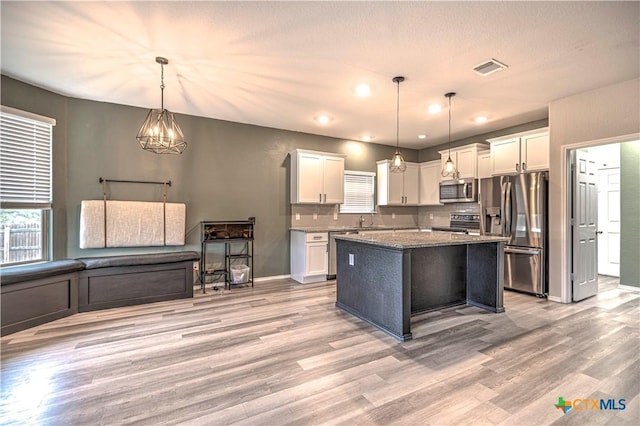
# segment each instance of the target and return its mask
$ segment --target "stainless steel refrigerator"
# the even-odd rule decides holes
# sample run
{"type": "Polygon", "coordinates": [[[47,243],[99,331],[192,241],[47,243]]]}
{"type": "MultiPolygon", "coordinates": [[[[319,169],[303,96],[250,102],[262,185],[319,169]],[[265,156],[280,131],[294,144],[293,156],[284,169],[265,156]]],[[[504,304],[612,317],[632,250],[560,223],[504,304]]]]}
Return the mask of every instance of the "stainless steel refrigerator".
{"type": "Polygon", "coordinates": [[[546,296],[548,279],[547,262],[548,216],[547,200],[548,196],[548,176],[546,172],[534,172],[508,176],[500,176],[480,180],[480,195],[481,229],[483,234],[510,237],[505,247],[504,278],[504,288],[529,293],[541,297],[546,296]]]}

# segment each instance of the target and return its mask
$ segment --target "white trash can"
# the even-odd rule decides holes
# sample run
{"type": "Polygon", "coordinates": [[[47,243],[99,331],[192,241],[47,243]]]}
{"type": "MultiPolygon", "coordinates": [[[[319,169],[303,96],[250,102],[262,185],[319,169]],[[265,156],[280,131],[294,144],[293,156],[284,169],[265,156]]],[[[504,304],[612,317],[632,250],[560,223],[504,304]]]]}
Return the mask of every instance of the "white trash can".
{"type": "Polygon", "coordinates": [[[230,265],[231,278],[231,282],[234,284],[244,283],[249,281],[249,276],[250,268],[246,265],[230,265]]]}

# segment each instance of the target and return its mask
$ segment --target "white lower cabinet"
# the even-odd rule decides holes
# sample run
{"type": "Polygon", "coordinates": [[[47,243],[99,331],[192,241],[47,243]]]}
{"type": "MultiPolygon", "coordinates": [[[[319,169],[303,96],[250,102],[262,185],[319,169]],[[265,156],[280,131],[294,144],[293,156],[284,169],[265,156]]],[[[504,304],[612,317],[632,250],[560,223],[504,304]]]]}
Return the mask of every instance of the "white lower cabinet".
{"type": "Polygon", "coordinates": [[[328,243],[329,241],[327,232],[313,232],[291,231],[291,278],[300,283],[307,283],[325,281],[328,273],[328,243]]]}

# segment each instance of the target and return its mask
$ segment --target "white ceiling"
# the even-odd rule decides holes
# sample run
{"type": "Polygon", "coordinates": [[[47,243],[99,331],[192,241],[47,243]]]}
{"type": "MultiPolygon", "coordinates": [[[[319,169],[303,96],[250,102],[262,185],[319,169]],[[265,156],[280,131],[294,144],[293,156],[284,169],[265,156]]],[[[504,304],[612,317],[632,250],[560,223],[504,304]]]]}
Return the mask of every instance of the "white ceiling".
{"type": "Polygon", "coordinates": [[[549,101],[640,76],[640,2],[152,2],[14,2],[1,1],[1,71],[6,75],[67,96],[152,108],[160,105],[160,66],[154,61],[157,55],[170,59],[165,69],[165,107],[174,112],[356,140],[367,134],[374,135],[373,143],[396,144],[396,86],[391,79],[398,74],[407,77],[400,87],[400,146],[418,148],[441,144],[448,140],[448,123],[445,93],[453,90],[452,133],[453,140],[547,117],[549,101]],[[508,69],[485,77],[477,75],[471,68],[492,57],[509,65],[508,69]],[[354,88],[363,81],[373,88],[369,98],[356,97],[354,88]],[[327,113],[332,119],[328,125],[318,126],[313,117],[327,113]],[[427,105],[436,102],[445,106],[440,114],[428,114],[427,105]],[[483,125],[474,124],[473,117],[485,114],[489,120],[483,125]],[[428,139],[416,138],[423,132],[428,139]]]}

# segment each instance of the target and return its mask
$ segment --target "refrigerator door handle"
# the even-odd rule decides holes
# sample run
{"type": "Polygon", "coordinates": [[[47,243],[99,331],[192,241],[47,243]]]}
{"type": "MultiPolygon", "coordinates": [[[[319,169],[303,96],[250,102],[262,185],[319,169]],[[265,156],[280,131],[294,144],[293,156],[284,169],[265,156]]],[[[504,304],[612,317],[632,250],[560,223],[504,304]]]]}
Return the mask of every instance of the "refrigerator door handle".
{"type": "Polygon", "coordinates": [[[503,212],[504,216],[503,221],[504,227],[504,231],[503,235],[509,237],[511,236],[512,215],[511,208],[511,182],[505,182],[504,201],[504,207],[503,212]]]}
{"type": "Polygon", "coordinates": [[[503,182],[501,185],[500,211],[500,212],[502,216],[501,225],[501,234],[502,236],[506,236],[506,227],[507,217],[505,209],[505,200],[506,186],[506,182],[503,182]]]}
{"type": "Polygon", "coordinates": [[[506,247],[504,250],[505,253],[525,254],[528,255],[539,255],[540,253],[540,249],[525,249],[510,247],[506,247]]]}

